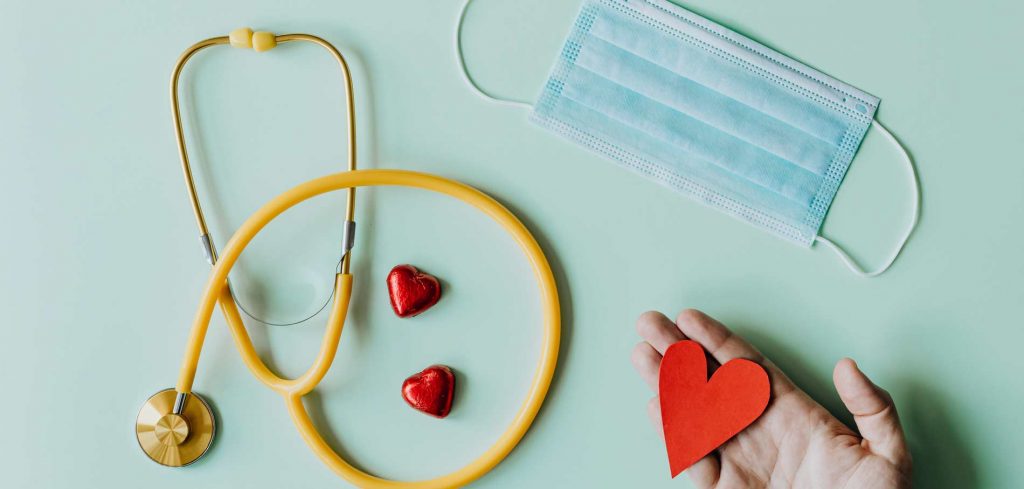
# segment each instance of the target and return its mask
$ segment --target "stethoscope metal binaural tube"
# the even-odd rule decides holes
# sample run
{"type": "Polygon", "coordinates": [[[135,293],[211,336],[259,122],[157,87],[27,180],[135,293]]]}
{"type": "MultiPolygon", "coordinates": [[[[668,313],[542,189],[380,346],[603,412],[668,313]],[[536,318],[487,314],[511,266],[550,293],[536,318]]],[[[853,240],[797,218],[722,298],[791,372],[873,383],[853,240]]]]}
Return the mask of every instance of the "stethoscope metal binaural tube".
{"type": "MultiPolygon", "coordinates": [[[[333,45],[321,38],[307,34],[293,34],[277,35],[267,32],[253,32],[247,28],[240,28],[225,36],[213,37],[193,44],[180,55],[173,69],[170,82],[170,97],[175,138],[188,193],[206,260],[212,266],[216,265],[218,256],[214,242],[209,231],[193,177],[182,124],[179,97],[179,81],[185,65],[196,53],[212,46],[228,44],[261,52],[274,48],[279,43],[300,41],[316,44],[327,50],[340,66],[343,80],[347,120],[347,170],[356,171],[356,150],[354,100],[351,74],[346,60],[333,45]]],[[[203,455],[212,442],[215,426],[212,411],[203,399],[179,385],[173,390],[167,389],[152,396],[140,412],[136,425],[140,446],[153,460],[165,465],[177,466],[186,465],[203,455]],[[147,434],[158,433],[156,438],[149,436],[144,444],[143,433],[147,434]],[[199,401],[190,403],[190,397],[194,397],[199,401]],[[192,412],[186,417],[186,407],[192,412]],[[204,445],[198,448],[188,443],[204,445]],[[161,410],[169,411],[161,416],[161,410]]],[[[331,295],[323,307],[306,320],[321,312],[331,300],[336,302],[327,322],[339,330],[345,316],[338,317],[339,302],[344,303],[343,310],[347,307],[349,289],[343,286],[342,276],[348,276],[355,233],[354,209],[355,205],[355,188],[348,188],[341,243],[342,255],[331,295]]],[[[239,309],[258,321],[271,324],[252,315],[235,300],[229,281],[225,281],[224,292],[218,299],[229,321],[241,324],[239,309]]],[[[322,365],[310,370],[321,369],[322,365]]]]}
{"type": "MultiPolygon", "coordinates": [[[[177,147],[191,205],[200,233],[200,240],[207,262],[212,266],[216,264],[217,252],[202,209],[191,168],[181,118],[178,86],[181,74],[188,61],[198,52],[212,46],[228,44],[236,47],[251,48],[261,51],[272,49],[279,43],[300,41],[314,43],[326,49],[339,64],[343,77],[347,126],[347,171],[353,171],[357,169],[356,156],[355,115],[352,81],[350,70],[344,56],[330,43],[319,37],[307,34],[289,34],[273,36],[273,41],[262,47],[253,45],[254,33],[246,27],[234,31],[228,36],[213,37],[196,43],[181,54],[173,69],[170,84],[170,94],[173,122],[177,147]]],[[[355,199],[355,188],[347,190],[345,221],[343,225],[341,246],[342,252],[339,273],[348,273],[350,266],[350,255],[354,245],[355,227],[354,215],[355,199]]],[[[174,413],[180,414],[187,394],[179,393],[175,403],[174,413]]],[[[232,298],[243,312],[262,323],[268,322],[254,316],[238,303],[232,293],[232,298]]],[[[261,32],[254,34],[266,40],[269,33],[261,32]]]]}
{"type": "MultiPolygon", "coordinates": [[[[300,41],[316,44],[327,50],[340,66],[343,79],[347,129],[347,170],[353,171],[357,168],[356,155],[355,116],[352,80],[349,67],[343,55],[330,43],[319,37],[307,34],[293,34],[275,35],[265,32],[254,33],[246,27],[234,31],[228,36],[213,37],[196,43],[181,54],[173,69],[170,84],[171,109],[177,147],[190,201],[200,234],[200,238],[206,258],[212,267],[217,261],[217,252],[207,225],[192,173],[181,119],[178,89],[180,77],[185,65],[197,52],[212,46],[228,44],[233,46],[265,51],[273,48],[279,43],[300,41]]],[[[355,221],[354,223],[355,189],[348,189],[342,239],[342,255],[339,272],[345,273],[349,272],[351,250],[354,243],[355,221]]]]}

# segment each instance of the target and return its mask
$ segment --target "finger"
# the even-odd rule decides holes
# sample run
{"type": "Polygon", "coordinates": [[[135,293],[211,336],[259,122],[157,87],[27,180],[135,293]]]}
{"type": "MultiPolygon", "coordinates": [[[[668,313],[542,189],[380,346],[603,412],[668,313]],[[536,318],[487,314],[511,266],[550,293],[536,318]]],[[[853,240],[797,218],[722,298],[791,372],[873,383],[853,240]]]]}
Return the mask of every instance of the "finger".
{"type": "Polygon", "coordinates": [[[663,425],[661,416],[660,397],[656,395],[648,401],[647,409],[649,418],[659,436],[663,438],[663,425]]]}
{"type": "Polygon", "coordinates": [[[683,334],[701,344],[711,355],[714,359],[723,364],[735,358],[746,358],[759,363],[765,360],[762,354],[751,345],[716,320],[695,309],[688,309],[683,311],[678,315],[676,323],[683,334]]]}
{"type": "Polygon", "coordinates": [[[866,448],[872,452],[886,458],[891,462],[898,465],[904,465],[910,462],[903,432],[893,400],[887,392],[874,384],[858,367],[852,359],[844,358],[837,363],[833,373],[833,380],[838,393],[844,404],[854,417],[855,422],[861,435],[866,442],[866,448]]]}
{"type": "Polygon", "coordinates": [[[699,488],[711,488],[715,486],[720,478],[721,464],[718,452],[715,451],[707,455],[687,469],[686,471],[694,485],[699,488]]]}
{"type": "Polygon", "coordinates": [[[656,394],[659,388],[658,384],[659,368],[662,357],[648,342],[644,341],[637,344],[634,348],[631,355],[631,360],[634,367],[641,377],[656,394]]]}
{"type": "Polygon", "coordinates": [[[662,355],[670,345],[686,338],[673,322],[660,312],[654,311],[649,311],[642,314],[637,321],[636,327],[638,334],[662,355]]]}
{"type": "MultiPolygon", "coordinates": [[[[689,467],[686,472],[694,483],[699,488],[712,488],[719,478],[720,470],[720,463],[717,451],[709,454],[689,467]]],[[[659,436],[663,437],[663,426],[661,417],[660,400],[660,396],[653,396],[648,403],[648,411],[649,417],[659,436]]]]}
{"type": "Polygon", "coordinates": [[[792,382],[785,374],[754,347],[741,337],[734,333],[721,323],[700,311],[693,309],[688,309],[683,311],[678,315],[676,323],[684,335],[701,344],[715,360],[722,364],[734,359],[741,358],[747,359],[759,364],[764,367],[769,376],[773,395],[777,397],[796,388],[792,382]]]}

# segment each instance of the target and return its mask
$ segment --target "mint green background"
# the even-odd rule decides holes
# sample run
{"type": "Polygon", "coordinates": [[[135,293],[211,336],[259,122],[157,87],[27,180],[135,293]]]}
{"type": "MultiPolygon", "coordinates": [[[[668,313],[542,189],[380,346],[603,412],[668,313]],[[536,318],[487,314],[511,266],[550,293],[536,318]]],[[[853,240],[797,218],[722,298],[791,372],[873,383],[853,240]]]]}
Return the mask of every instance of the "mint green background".
{"type": "MultiPolygon", "coordinates": [[[[646,419],[647,390],[628,365],[636,315],[647,309],[703,308],[751,339],[824,405],[848,420],[830,383],[833,362],[848,355],[895,396],[913,448],[919,487],[1020,486],[1024,264],[1021,257],[1024,168],[1021,161],[1022,3],[1008,0],[979,2],[802,0],[793,2],[687,1],[686,6],[884,99],[878,114],[916,156],[924,195],[921,226],[892,270],[876,280],[856,279],[824,248],[803,249],[684,199],[527,123],[525,111],[485,103],[462,86],[450,45],[458,1],[243,1],[223,2],[3,2],[0,6],[5,42],[0,54],[0,223],[0,355],[2,384],[0,458],[4,487],[337,487],[346,485],[312,456],[290,424],[282,402],[248,375],[216,314],[195,385],[219,412],[220,432],[209,456],[187,469],[171,470],[149,462],[138,450],[131,427],[139,406],[151,394],[174,383],[190,321],[207,274],[181,180],[169,119],[166,82],[175,58],[189,43],[245,25],[281,32],[311,32],[334,42],[351,60],[355,75],[361,165],[429,171],[462,180],[496,196],[521,216],[545,247],[558,277],[564,309],[564,345],[554,388],[532,431],[506,461],[477,484],[482,487],[688,487],[685,478],[670,482],[661,443],[646,419]]],[[[509,421],[527,387],[539,346],[537,297],[525,261],[502,231],[466,206],[419,190],[378,189],[360,192],[355,301],[337,363],[309,405],[335,445],[368,470],[395,478],[429,477],[457,468],[483,451],[509,421]],[[410,262],[443,278],[447,295],[436,308],[416,319],[398,320],[389,310],[382,280],[391,265],[410,262]],[[404,407],[397,390],[403,377],[437,361],[456,368],[461,386],[451,418],[439,422],[404,407]]],[[[184,75],[185,107],[198,178],[219,244],[263,201],[300,181],[340,169],[345,154],[338,70],[317,47],[289,46],[261,55],[223,48],[199,56],[184,75]]],[[[266,230],[244,255],[236,276],[243,299],[280,320],[314,310],[328,293],[342,202],[341,194],[306,203],[266,230]]],[[[534,98],[578,9],[576,0],[477,1],[469,13],[465,39],[468,62],[482,84],[505,97],[534,98]]],[[[873,133],[854,163],[823,229],[868,264],[880,262],[908,217],[908,182],[895,152],[873,133]]],[[[290,329],[250,328],[271,365],[290,376],[303,372],[320,343],[321,318],[290,329]]]]}

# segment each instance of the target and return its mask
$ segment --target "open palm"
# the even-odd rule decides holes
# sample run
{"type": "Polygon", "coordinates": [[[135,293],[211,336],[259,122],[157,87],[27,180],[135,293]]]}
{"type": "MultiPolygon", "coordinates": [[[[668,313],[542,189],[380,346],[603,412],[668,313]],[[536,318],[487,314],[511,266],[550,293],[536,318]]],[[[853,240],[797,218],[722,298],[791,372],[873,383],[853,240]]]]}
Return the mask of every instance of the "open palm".
{"type": "MultiPolygon", "coordinates": [[[[836,365],[833,375],[836,388],[845,405],[854,416],[860,435],[842,423],[800,389],[779,369],[752,346],[716,320],[696,310],[686,310],[679,315],[675,323],[660,313],[648,311],[639,318],[636,328],[644,341],[638,344],[632,353],[632,361],[638,372],[657,394],[658,370],[662,355],[671,344],[688,338],[700,343],[711,356],[709,370],[713,372],[719,365],[735,358],[746,358],[763,366],[768,373],[771,384],[771,399],[765,413],[748,428],[688,469],[687,473],[699,488],[784,487],[819,488],[904,488],[910,486],[911,459],[893,402],[888,393],[873,384],[850,359],[843,359],[836,365]]],[[[649,404],[649,413],[656,426],[661,429],[660,400],[655,396],[649,404]]]]}

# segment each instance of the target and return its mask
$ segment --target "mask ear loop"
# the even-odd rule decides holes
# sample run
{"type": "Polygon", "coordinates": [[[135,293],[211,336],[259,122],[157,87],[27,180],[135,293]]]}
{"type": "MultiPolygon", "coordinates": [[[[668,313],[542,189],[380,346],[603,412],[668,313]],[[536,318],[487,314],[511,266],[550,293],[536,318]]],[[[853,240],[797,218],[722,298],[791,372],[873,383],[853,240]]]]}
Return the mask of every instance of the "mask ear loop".
{"type": "Polygon", "coordinates": [[[910,223],[899,242],[883,266],[875,271],[867,272],[836,243],[820,235],[815,237],[815,241],[824,244],[839,257],[849,270],[861,277],[874,277],[888,270],[902,251],[918,223],[920,214],[920,184],[913,160],[905,148],[892,133],[877,120],[873,120],[872,127],[876,129],[901,151],[904,160],[911,177],[913,186],[913,211],[910,223]]]}
{"type": "Polygon", "coordinates": [[[480,97],[491,102],[512,106],[532,109],[533,105],[529,102],[512,99],[506,99],[497,97],[483,90],[472,78],[468,71],[465,60],[462,48],[461,39],[462,29],[467,11],[471,0],[466,0],[460,10],[454,35],[454,48],[459,65],[462,78],[466,85],[480,97]]]}

